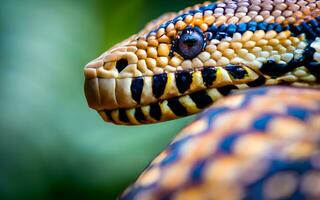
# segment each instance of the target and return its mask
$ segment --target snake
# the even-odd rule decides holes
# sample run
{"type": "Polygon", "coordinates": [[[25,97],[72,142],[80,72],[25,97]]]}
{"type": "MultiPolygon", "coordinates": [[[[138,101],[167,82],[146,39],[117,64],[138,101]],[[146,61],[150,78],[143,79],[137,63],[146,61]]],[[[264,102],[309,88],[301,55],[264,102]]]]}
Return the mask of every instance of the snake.
{"type": "Polygon", "coordinates": [[[147,24],[143,30],[111,48],[85,66],[84,71],[85,79],[84,90],[89,107],[97,111],[104,121],[120,125],[139,125],[162,122],[200,113],[195,121],[186,126],[173,140],[145,169],[131,186],[120,195],[118,199],[146,199],[151,200],[164,199],[210,199],[217,200],[264,199],[320,199],[320,26],[320,1],[314,0],[224,0],[215,2],[206,2],[189,7],[177,12],[167,13],[147,24]]]}

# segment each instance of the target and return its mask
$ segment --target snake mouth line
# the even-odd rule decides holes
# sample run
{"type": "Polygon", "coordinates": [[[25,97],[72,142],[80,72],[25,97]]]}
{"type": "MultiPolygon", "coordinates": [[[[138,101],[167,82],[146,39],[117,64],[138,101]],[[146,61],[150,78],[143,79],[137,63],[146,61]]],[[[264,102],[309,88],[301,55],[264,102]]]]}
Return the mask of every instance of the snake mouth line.
{"type": "Polygon", "coordinates": [[[311,86],[316,76],[311,75],[300,78],[294,74],[309,74],[307,67],[300,67],[304,62],[304,58],[311,59],[307,56],[297,62],[293,60],[291,65],[275,64],[270,61],[266,65],[271,69],[287,69],[279,74],[270,74],[266,75],[259,70],[243,65],[229,65],[222,67],[205,67],[192,70],[188,70],[158,74],[151,76],[143,76],[132,78],[123,78],[119,79],[113,78],[87,78],[85,82],[85,93],[89,106],[97,111],[105,121],[117,124],[134,124],[132,125],[153,123],[170,120],[189,115],[194,114],[209,106],[218,99],[228,94],[233,90],[264,85],[287,84],[307,84],[311,86]],[[286,75],[289,68],[290,73],[286,75]]]}
{"type": "MultiPolygon", "coordinates": [[[[86,79],[85,86],[85,91],[89,106],[97,111],[105,121],[117,124],[130,125],[153,123],[170,120],[197,113],[209,106],[218,99],[229,94],[233,90],[244,89],[264,85],[290,84],[299,82],[295,80],[291,80],[292,76],[281,76],[274,78],[266,76],[258,71],[246,66],[238,65],[229,65],[222,67],[203,67],[205,68],[189,71],[182,71],[171,73],[158,74],[151,76],[121,79],[101,78],[86,79]]],[[[309,84],[306,82],[300,82],[303,84],[309,84]]]]}
{"type": "Polygon", "coordinates": [[[240,65],[229,65],[222,67],[205,67],[195,70],[188,70],[158,74],[151,76],[143,76],[132,78],[124,78],[120,79],[112,78],[103,78],[99,77],[93,78],[87,78],[85,81],[85,93],[90,107],[96,110],[112,110],[124,108],[126,109],[138,107],[155,103],[176,97],[192,94],[192,93],[212,88],[217,88],[229,85],[241,84],[250,82],[257,79],[260,75],[248,67],[240,65]]]}
{"type": "Polygon", "coordinates": [[[122,108],[111,110],[106,110],[106,109],[98,111],[101,117],[107,122],[111,122],[116,124],[129,125],[134,125],[151,123],[155,123],[174,119],[190,115],[197,113],[211,105],[218,99],[229,94],[232,90],[245,89],[251,87],[259,86],[264,84],[266,80],[263,76],[259,76],[257,79],[246,84],[245,83],[232,85],[226,85],[221,87],[213,88],[209,88],[201,90],[188,94],[163,100],[159,100],[158,102],[147,105],[144,105],[133,108],[122,108]]]}
{"type": "Polygon", "coordinates": [[[101,116],[104,120],[108,122],[112,122],[118,124],[140,124],[153,123],[170,120],[185,116],[191,115],[199,112],[210,105],[216,100],[229,93],[234,89],[238,89],[236,86],[230,85],[217,89],[213,88],[202,90],[189,94],[171,98],[166,100],[162,100],[158,102],[149,105],[145,105],[134,108],[123,108],[112,110],[106,110],[98,111],[101,116]]]}

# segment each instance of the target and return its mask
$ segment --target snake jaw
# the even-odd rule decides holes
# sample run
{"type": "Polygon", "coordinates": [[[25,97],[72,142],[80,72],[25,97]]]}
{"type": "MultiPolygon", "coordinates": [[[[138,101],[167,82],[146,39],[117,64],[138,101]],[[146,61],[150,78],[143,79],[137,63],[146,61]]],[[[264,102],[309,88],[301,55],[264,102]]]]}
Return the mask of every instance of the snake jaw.
{"type": "Polygon", "coordinates": [[[111,121],[120,124],[131,124],[152,123],[171,119],[196,113],[208,106],[218,98],[227,94],[233,89],[249,87],[244,83],[256,80],[260,77],[254,71],[247,67],[243,66],[230,66],[226,67],[210,67],[200,68],[193,71],[185,71],[174,73],[169,73],[132,78],[106,78],[98,77],[86,79],[85,84],[85,91],[89,106],[94,109],[98,110],[99,114],[107,121],[111,121]],[[144,117],[139,122],[134,115],[139,109],[144,117]],[[124,120],[120,120],[120,112],[122,116],[124,120]],[[231,87],[232,83],[236,85],[231,87]],[[179,110],[175,110],[178,106],[179,110]]]}

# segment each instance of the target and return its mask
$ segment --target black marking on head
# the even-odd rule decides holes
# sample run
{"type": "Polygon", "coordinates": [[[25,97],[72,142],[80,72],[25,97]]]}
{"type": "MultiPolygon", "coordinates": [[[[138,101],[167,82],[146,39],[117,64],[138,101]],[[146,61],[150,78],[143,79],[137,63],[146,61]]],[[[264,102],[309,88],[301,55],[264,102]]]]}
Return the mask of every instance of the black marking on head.
{"type": "Polygon", "coordinates": [[[303,65],[305,65],[309,63],[309,62],[313,60],[313,56],[316,51],[314,51],[316,50],[309,45],[313,42],[309,42],[311,43],[306,47],[304,52],[303,53],[303,57],[302,55],[303,61],[303,65]]]}
{"type": "Polygon", "coordinates": [[[178,89],[181,94],[188,90],[189,89],[192,82],[192,74],[190,72],[186,71],[181,71],[183,72],[178,72],[175,74],[176,84],[176,85],[178,89]]]}
{"type": "Polygon", "coordinates": [[[269,60],[265,63],[264,63],[260,69],[260,71],[264,74],[268,75],[272,77],[277,77],[282,75],[293,70],[295,68],[297,68],[293,65],[287,64],[281,64],[277,63],[273,60],[269,60]]]}
{"type": "Polygon", "coordinates": [[[306,64],[306,67],[312,75],[313,74],[317,79],[317,81],[320,81],[320,62],[312,61],[313,62],[309,62],[307,66],[306,64]]]}
{"type": "MultiPolygon", "coordinates": [[[[288,29],[288,27],[284,27],[277,23],[273,23],[261,22],[258,23],[254,21],[249,22],[237,24],[223,24],[219,26],[213,25],[211,25],[206,32],[203,34],[208,35],[208,33],[211,33],[212,37],[211,38],[214,38],[220,40],[226,37],[232,37],[234,33],[238,33],[242,34],[247,31],[251,31],[253,32],[259,30],[267,31],[272,30],[273,30],[279,33],[280,32],[288,29]]],[[[297,33],[301,34],[301,31],[297,33]]],[[[211,40],[209,37],[208,40],[211,40]]]]}
{"type": "Polygon", "coordinates": [[[315,33],[319,36],[320,34],[320,26],[316,19],[311,20],[309,21],[310,27],[311,25],[315,33]]]}
{"type": "Polygon", "coordinates": [[[126,123],[129,123],[129,120],[126,113],[126,109],[119,109],[119,120],[126,123]]]}
{"type": "Polygon", "coordinates": [[[199,28],[190,28],[190,27],[183,30],[183,31],[178,39],[174,44],[173,46],[173,50],[183,57],[185,59],[192,59],[198,55],[203,49],[205,45],[205,41],[204,36],[202,32],[199,28]]]}
{"type": "Polygon", "coordinates": [[[146,119],[142,111],[141,107],[137,107],[136,109],[135,107],[135,114],[134,115],[135,119],[141,123],[143,123],[146,119]]]}
{"type": "Polygon", "coordinates": [[[303,65],[308,69],[310,73],[317,77],[318,82],[319,81],[320,75],[320,62],[315,61],[313,58],[314,54],[317,51],[309,45],[313,42],[311,42],[310,43],[306,48],[304,52],[301,60],[301,64],[299,65],[303,65]]]}
{"type": "Polygon", "coordinates": [[[313,55],[315,51],[314,49],[310,47],[310,43],[311,44],[310,42],[307,47],[305,49],[302,55],[302,56],[297,59],[293,59],[287,64],[289,65],[293,68],[292,69],[302,66],[307,66],[309,62],[311,62],[313,59],[313,55]]]}
{"type": "Polygon", "coordinates": [[[287,64],[289,65],[293,68],[291,69],[294,69],[301,66],[304,61],[304,56],[302,56],[298,59],[293,59],[287,64]]]}
{"type": "Polygon", "coordinates": [[[307,38],[313,40],[317,37],[317,35],[314,31],[312,26],[310,26],[307,22],[303,22],[298,26],[301,26],[302,30],[306,35],[307,38]]]}
{"type": "Polygon", "coordinates": [[[309,23],[312,27],[317,28],[319,27],[319,24],[316,19],[313,19],[309,21],[309,23]]]}
{"type": "Polygon", "coordinates": [[[104,111],[107,116],[111,122],[114,122],[114,120],[111,114],[112,111],[110,110],[106,110],[104,111]]]}
{"type": "Polygon", "coordinates": [[[129,89],[131,89],[132,97],[137,103],[140,103],[142,91],[143,89],[144,81],[142,77],[138,77],[134,79],[133,79],[131,84],[131,88],[129,89]]]}
{"type": "Polygon", "coordinates": [[[127,59],[121,59],[116,62],[116,67],[119,73],[128,65],[128,63],[127,59]]]}
{"type": "Polygon", "coordinates": [[[179,102],[178,98],[173,98],[168,100],[168,105],[172,112],[177,116],[187,116],[188,114],[188,113],[185,107],[179,102]]]}
{"type": "Polygon", "coordinates": [[[162,119],[161,118],[162,112],[161,114],[161,109],[158,103],[153,103],[155,104],[151,104],[150,107],[150,116],[155,119],[158,120],[162,119]]]}
{"type": "Polygon", "coordinates": [[[164,92],[166,86],[167,80],[167,74],[165,73],[161,74],[158,74],[153,76],[152,89],[153,93],[156,98],[159,98],[164,92]]]}
{"type": "Polygon", "coordinates": [[[218,30],[217,26],[213,24],[213,25],[210,26],[207,31],[208,32],[212,33],[213,35],[217,35],[215,34],[219,31],[218,30]]]}
{"type": "Polygon", "coordinates": [[[309,45],[314,41],[309,41],[308,45],[305,49],[301,57],[297,59],[293,59],[287,64],[279,64],[272,60],[268,60],[266,64],[265,62],[260,69],[261,72],[272,77],[277,77],[282,75],[293,70],[293,69],[297,68],[301,66],[305,66],[311,73],[318,77],[319,77],[319,70],[317,73],[318,68],[315,66],[320,66],[314,61],[313,56],[316,50],[309,45]]]}
{"type": "Polygon", "coordinates": [[[215,36],[214,38],[218,40],[222,40],[222,39],[227,37],[228,36],[226,32],[218,32],[215,36]]]}
{"type": "Polygon", "coordinates": [[[293,35],[296,35],[294,36],[301,34],[302,32],[302,27],[300,26],[296,26],[292,24],[290,24],[289,27],[289,29],[293,35]]]}
{"type": "Polygon", "coordinates": [[[210,96],[205,92],[207,91],[202,91],[204,90],[200,91],[190,94],[190,98],[193,100],[197,107],[197,108],[201,109],[205,108],[213,103],[213,101],[210,96]]]}
{"type": "Polygon", "coordinates": [[[240,66],[234,65],[229,65],[225,66],[225,68],[231,75],[234,79],[243,79],[248,73],[245,69],[240,66]]]}
{"type": "Polygon", "coordinates": [[[201,71],[203,82],[204,82],[206,87],[210,87],[216,79],[216,70],[215,68],[207,67],[201,70],[201,71]]]}
{"type": "Polygon", "coordinates": [[[314,40],[315,38],[320,36],[320,29],[318,21],[316,19],[312,19],[311,21],[305,22],[305,21],[300,24],[296,26],[295,25],[291,25],[290,24],[289,29],[293,34],[294,36],[299,35],[304,33],[305,34],[307,39],[310,40],[314,40]]]}
{"type": "Polygon", "coordinates": [[[228,95],[228,93],[229,95],[231,91],[235,89],[237,89],[239,88],[234,85],[228,85],[221,87],[217,88],[218,91],[224,96],[228,95]]]}
{"type": "Polygon", "coordinates": [[[253,81],[252,81],[246,84],[250,87],[255,87],[260,86],[265,84],[266,80],[267,79],[263,76],[259,76],[258,78],[253,81]]]}

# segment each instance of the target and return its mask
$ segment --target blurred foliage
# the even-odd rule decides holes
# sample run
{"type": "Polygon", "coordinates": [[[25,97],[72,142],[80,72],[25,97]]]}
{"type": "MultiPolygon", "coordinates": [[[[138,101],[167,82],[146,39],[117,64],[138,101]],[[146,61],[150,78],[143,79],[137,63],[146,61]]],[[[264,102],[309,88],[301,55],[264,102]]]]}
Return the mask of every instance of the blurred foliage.
{"type": "Polygon", "coordinates": [[[101,0],[72,1],[56,0],[49,1],[37,0],[20,1],[16,0],[1,0],[1,47],[0,90],[1,94],[0,103],[1,107],[0,132],[0,199],[114,199],[128,184],[132,183],[139,173],[165,146],[184,125],[191,121],[191,117],[159,124],[130,127],[105,124],[95,111],[88,108],[83,91],[83,66],[88,62],[116,43],[139,31],[147,22],[168,11],[177,11],[198,1],[166,0],[119,0],[115,1],[101,0]]]}

